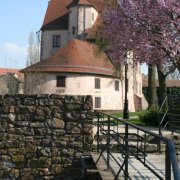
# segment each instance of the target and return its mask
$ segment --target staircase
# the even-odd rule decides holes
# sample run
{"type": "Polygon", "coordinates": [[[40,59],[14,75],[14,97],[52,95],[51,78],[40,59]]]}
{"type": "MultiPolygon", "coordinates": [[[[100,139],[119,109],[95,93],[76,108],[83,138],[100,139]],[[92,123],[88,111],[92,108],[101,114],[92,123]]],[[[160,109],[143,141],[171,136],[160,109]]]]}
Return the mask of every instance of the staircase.
{"type": "Polygon", "coordinates": [[[166,129],[170,130],[173,133],[171,134],[176,133],[180,134],[180,95],[169,95],[168,97],[167,95],[163,102],[160,108],[158,114],[159,112],[159,134],[162,135],[163,135],[163,131],[166,129]],[[164,106],[166,103],[167,102],[168,104],[168,108],[164,108],[164,106]]]}
{"type": "Polygon", "coordinates": [[[73,160],[71,167],[71,180],[102,180],[101,176],[100,176],[95,164],[90,154],[91,153],[82,153],[79,157],[73,160]],[[75,172],[74,174],[72,173],[75,172]]]}
{"type": "Polygon", "coordinates": [[[176,150],[176,154],[179,160],[180,160],[180,95],[168,95],[164,100],[159,110],[159,116],[158,114],[159,120],[159,134],[172,140],[174,143],[176,150]],[[165,132],[165,130],[168,130],[172,133],[168,135],[167,135],[163,132],[165,132]],[[168,105],[168,109],[164,109],[164,106],[167,101],[168,105]]]}

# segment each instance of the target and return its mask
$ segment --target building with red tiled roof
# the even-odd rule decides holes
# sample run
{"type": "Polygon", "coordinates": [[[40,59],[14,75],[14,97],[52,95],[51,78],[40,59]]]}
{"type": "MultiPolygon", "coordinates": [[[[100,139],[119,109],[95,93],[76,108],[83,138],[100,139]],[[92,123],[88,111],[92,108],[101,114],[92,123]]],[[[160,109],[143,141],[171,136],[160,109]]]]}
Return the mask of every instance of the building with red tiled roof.
{"type": "Polygon", "coordinates": [[[90,30],[92,28],[93,28],[93,32],[94,34],[94,29],[98,30],[94,26],[98,23],[95,23],[99,15],[103,8],[103,0],[51,0],[48,5],[47,9],[41,30],[41,42],[42,40],[41,47],[41,59],[45,59],[56,53],[59,48],[62,47],[67,44],[70,40],[74,39],[78,39],[85,40],[88,36],[88,32],[92,34],[90,30]]]}
{"type": "Polygon", "coordinates": [[[19,94],[23,93],[23,88],[24,74],[18,69],[2,68],[0,68],[0,95],[9,94],[19,94]]]}
{"type": "Polygon", "coordinates": [[[0,68],[0,76],[3,75],[10,73],[14,74],[18,75],[17,76],[20,80],[24,80],[24,74],[19,70],[21,69],[17,69],[5,68],[0,68]]]}
{"type": "MultiPolygon", "coordinates": [[[[180,79],[166,79],[167,95],[180,95],[180,79]]],[[[142,87],[144,96],[145,94],[146,99],[148,99],[148,88],[149,90],[148,83],[148,76],[144,76],[142,82],[143,82],[142,87]]],[[[159,86],[159,81],[160,80],[156,79],[155,83],[156,85],[156,87],[158,98],[160,94],[159,95],[160,91],[159,86]]]]}
{"type": "Polygon", "coordinates": [[[58,50],[55,55],[42,61],[31,66],[23,70],[23,71],[30,72],[36,71],[41,72],[56,72],[81,73],[94,74],[114,77],[115,76],[114,71],[114,67],[104,52],[98,52],[98,50],[97,46],[88,42],[76,39],[75,39],[71,41],[66,45],[58,50]]]}
{"type": "MultiPolygon", "coordinates": [[[[94,102],[94,108],[104,110],[122,111],[124,102],[124,80],[119,78],[111,61],[104,52],[100,52],[97,46],[87,41],[93,42],[94,37],[101,23],[100,20],[100,14],[104,8],[103,0],[51,0],[48,5],[47,9],[41,30],[41,61],[21,71],[25,73],[25,93],[46,93],[51,94],[51,93],[67,95],[92,95],[94,102]]],[[[134,97],[141,99],[142,95],[141,91],[142,81],[140,68],[136,69],[129,68],[129,85],[128,98],[132,100],[129,104],[129,111],[135,111],[134,97]]]]}

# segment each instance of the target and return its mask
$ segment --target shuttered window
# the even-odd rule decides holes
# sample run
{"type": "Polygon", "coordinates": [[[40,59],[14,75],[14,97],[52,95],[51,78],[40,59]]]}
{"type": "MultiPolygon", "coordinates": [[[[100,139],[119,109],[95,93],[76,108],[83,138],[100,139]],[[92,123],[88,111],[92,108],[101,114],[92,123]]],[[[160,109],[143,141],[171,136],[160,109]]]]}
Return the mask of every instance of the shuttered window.
{"type": "Polygon", "coordinates": [[[101,108],[101,97],[95,97],[95,108],[101,108]]]}
{"type": "Polygon", "coordinates": [[[116,80],[115,83],[115,91],[119,91],[119,81],[116,80]]]}
{"type": "Polygon", "coordinates": [[[95,78],[95,89],[100,89],[100,78],[95,78]]]}

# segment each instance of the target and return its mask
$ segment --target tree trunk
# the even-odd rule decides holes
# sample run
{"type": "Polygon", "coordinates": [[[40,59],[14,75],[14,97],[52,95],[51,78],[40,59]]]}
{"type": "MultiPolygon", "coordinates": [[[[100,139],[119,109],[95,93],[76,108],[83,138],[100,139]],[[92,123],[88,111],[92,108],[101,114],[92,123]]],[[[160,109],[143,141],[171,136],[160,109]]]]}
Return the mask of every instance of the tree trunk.
{"type": "Polygon", "coordinates": [[[157,110],[158,104],[157,98],[156,87],[156,65],[149,65],[148,68],[148,89],[149,87],[148,92],[149,104],[149,108],[156,108],[157,110]]]}
{"type": "MultiPolygon", "coordinates": [[[[159,64],[158,63],[157,68],[159,83],[159,100],[160,106],[161,106],[164,100],[167,95],[167,91],[166,80],[166,76],[163,71],[163,66],[159,64]]],[[[166,100],[165,103],[163,107],[166,108],[168,107],[168,104],[166,100]]]]}

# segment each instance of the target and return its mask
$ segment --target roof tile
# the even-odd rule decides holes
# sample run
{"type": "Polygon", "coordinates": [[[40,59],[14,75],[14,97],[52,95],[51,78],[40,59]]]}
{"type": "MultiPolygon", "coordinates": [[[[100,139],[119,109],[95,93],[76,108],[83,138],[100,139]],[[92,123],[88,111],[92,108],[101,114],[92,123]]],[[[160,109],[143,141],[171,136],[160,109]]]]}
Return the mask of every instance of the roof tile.
{"type": "Polygon", "coordinates": [[[103,7],[103,0],[67,0],[51,0],[48,5],[44,19],[42,27],[42,29],[44,28],[59,27],[64,28],[68,28],[68,19],[69,11],[68,6],[73,3],[83,4],[92,5],[100,12],[102,11],[103,7]]]}
{"type": "Polygon", "coordinates": [[[96,45],[83,41],[75,39],[74,39],[62,48],[53,56],[33,65],[21,71],[24,72],[30,72],[34,71],[45,72],[66,72],[75,73],[73,72],[79,73],[98,74],[102,75],[115,76],[114,73],[114,67],[104,52],[99,52],[96,45]]]}
{"type": "Polygon", "coordinates": [[[23,73],[20,72],[20,69],[16,69],[6,68],[0,68],[0,76],[3,75],[10,73],[15,74],[21,79],[24,79],[23,73]]]}

